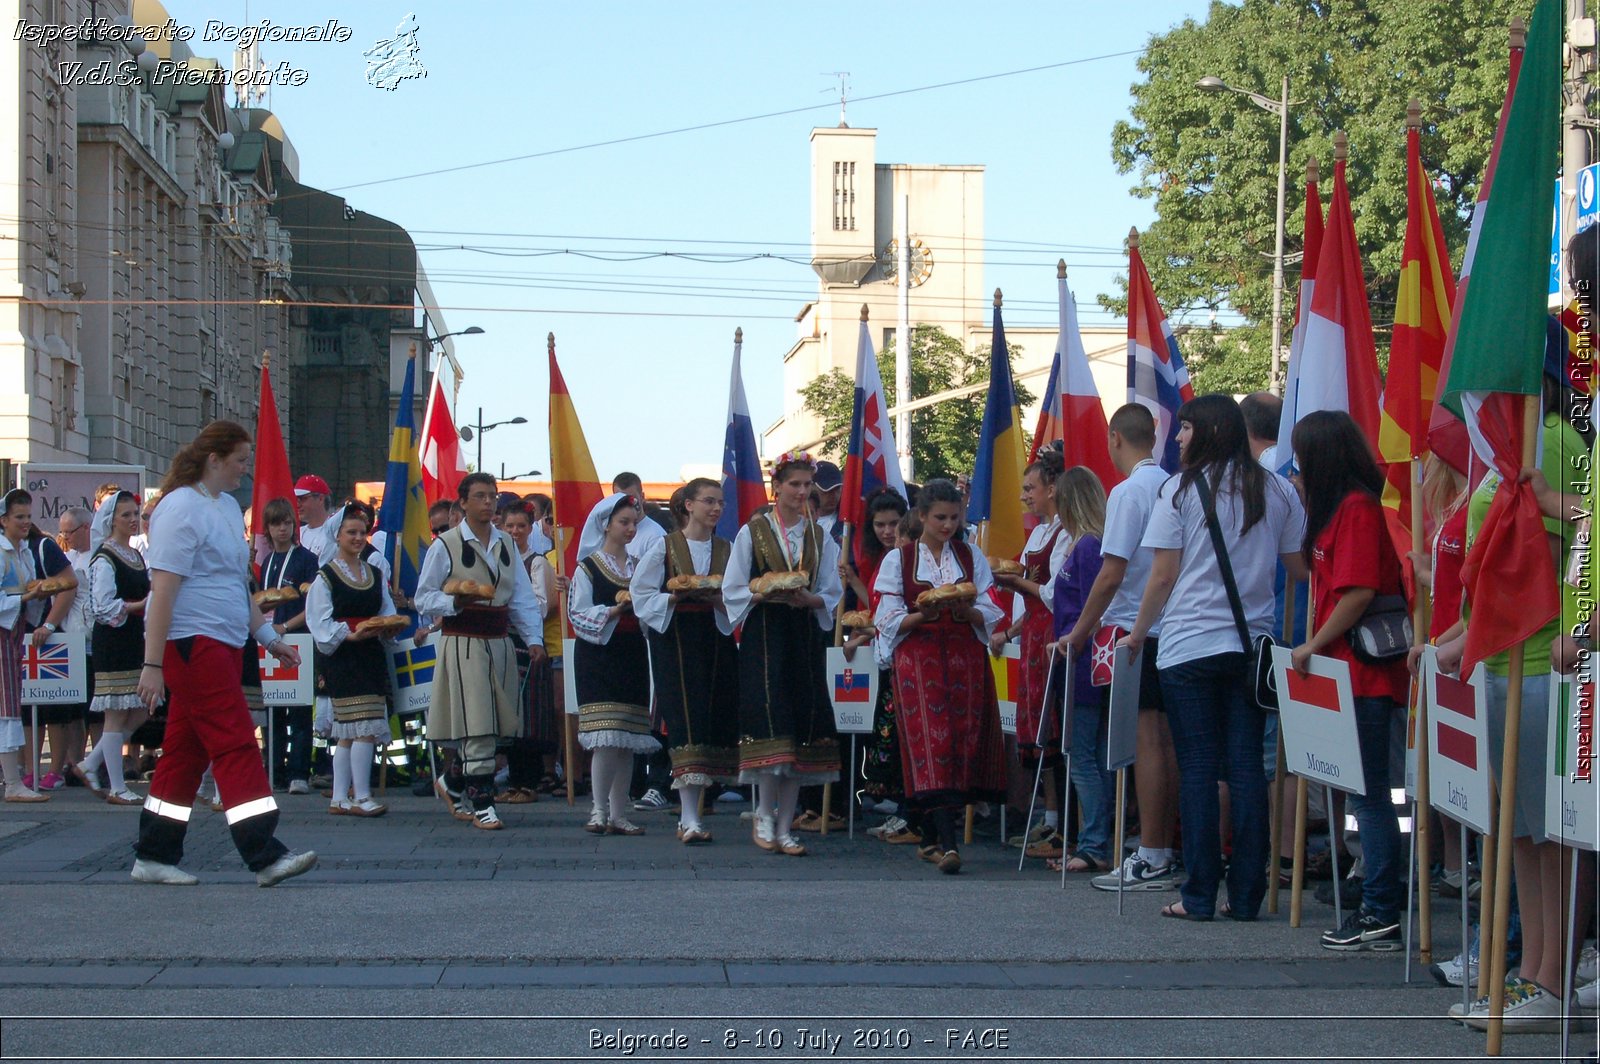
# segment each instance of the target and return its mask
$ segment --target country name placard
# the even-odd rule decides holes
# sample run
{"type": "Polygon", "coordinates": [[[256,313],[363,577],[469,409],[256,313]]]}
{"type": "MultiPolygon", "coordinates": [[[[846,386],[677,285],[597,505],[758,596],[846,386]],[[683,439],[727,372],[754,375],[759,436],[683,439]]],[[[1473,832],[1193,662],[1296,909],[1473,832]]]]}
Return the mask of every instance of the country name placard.
{"type": "Polygon", "coordinates": [[[1352,794],[1366,793],[1355,716],[1352,684],[1348,662],[1313,654],[1304,677],[1290,668],[1291,649],[1275,645],[1273,649],[1274,670],[1279,694],[1281,730],[1289,772],[1352,794]]]}
{"type": "Polygon", "coordinates": [[[840,734],[865,734],[871,732],[878,694],[879,675],[871,647],[856,648],[853,660],[847,658],[843,648],[834,647],[827,650],[826,673],[836,729],[840,734]]]}
{"type": "Polygon", "coordinates": [[[1422,658],[1424,691],[1428,706],[1426,745],[1430,778],[1430,804],[1438,812],[1481,833],[1492,833],[1490,760],[1487,732],[1486,672],[1481,662],[1465,681],[1439,671],[1436,647],[1428,646],[1422,658]]]}

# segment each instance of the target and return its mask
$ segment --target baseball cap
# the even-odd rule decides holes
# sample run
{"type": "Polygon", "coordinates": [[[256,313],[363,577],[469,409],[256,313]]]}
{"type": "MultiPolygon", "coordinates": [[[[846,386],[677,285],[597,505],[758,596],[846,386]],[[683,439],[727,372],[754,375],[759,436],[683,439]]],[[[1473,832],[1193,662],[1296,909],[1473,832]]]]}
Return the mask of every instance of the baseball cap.
{"type": "Polygon", "coordinates": [[[842,475],[838,465],[825,460],[818,463],[813,483],[816,488],[822,491],[831,491],[842,487],[842,475]]]}
{"type": "Polygon", "coordinates": [[[311,494],[332,495],[331,490],[327,482],[322,478],[314,474],[306,474],[299,478],[294,485],[295,496],[303,496],[311,494]]]}

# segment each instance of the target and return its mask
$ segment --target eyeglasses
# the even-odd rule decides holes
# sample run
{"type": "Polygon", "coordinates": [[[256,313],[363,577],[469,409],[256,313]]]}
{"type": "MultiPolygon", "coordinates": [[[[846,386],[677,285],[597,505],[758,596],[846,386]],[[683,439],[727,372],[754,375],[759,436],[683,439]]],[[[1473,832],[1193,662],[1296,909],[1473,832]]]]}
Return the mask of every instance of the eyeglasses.
{"type": "Polygon", "coordinates": [[[70,536],[83,529],[89,526],[85,524],[80,524],[71,528],[61,530],[59,534],[63,536],[70,536]]]}
{"type": "Polygon", "coordinates": [[[448,531],[448,525],[444,525],[440,526],[432,527],[431,531],[434,536],[438,536],[448,531]]]}

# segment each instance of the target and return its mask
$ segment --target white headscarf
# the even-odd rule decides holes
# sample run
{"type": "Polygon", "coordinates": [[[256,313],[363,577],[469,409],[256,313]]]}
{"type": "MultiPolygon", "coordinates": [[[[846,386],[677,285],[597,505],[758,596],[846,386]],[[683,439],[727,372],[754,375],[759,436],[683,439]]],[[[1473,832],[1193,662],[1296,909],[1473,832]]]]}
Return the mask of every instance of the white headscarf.
{"type": "Polygon", "coordinates": [[[112,524],[117,502],[122,493],[120,491],[105,497],[97,509],[91,522],[89,554],[93,555],[111,536],[112,524]]]}
{"type": "Polygon", "coordinates": [[[626,493],[614,493],[603,500],[592,509],[587,518],[581,531],[577,556],[580,561],[599,550],[603,544],[607,525],[618,504],[629,497],[626,493]]]}

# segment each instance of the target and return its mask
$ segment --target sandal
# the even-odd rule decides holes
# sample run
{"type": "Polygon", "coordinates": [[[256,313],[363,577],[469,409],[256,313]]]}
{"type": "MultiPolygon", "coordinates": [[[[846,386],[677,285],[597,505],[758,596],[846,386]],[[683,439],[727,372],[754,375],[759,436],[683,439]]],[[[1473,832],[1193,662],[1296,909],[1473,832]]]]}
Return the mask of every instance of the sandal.
{"type": "Polygon", "coordinates": [[[1163,906],[1159,913],[1162,917],[1199,922],[1209,922],[1213,921],[1213,916],[1190,913],[1184,909],[1181,901],[1163,906]]]}
{"type": "Polygon", "coordinates": [[[1217,911],[1219,915],[1237,922],[1255,922],[1258,916],[1252,915],[1237,914],[1232,910],[1231,903],[1225,901],[1220,904],[1217,911]]]}
{"type": "MultiPolygon", "coordinates": [[[[1068,873],[1104,873],[1110,871],[1110,864],[1082,854],[1074,854],[1066,860],[1064,871],[1068,873]]],[[[1063,871],[1063,866],[1057,861],[1051,871],[1063,871]]]]}
{"type": "Polygon", "coordinates": [[[1058,873],[1062,872],[1062,858],[1057,857],[1047,858],[1045,863],[1047,871],[1058,873]]]}

